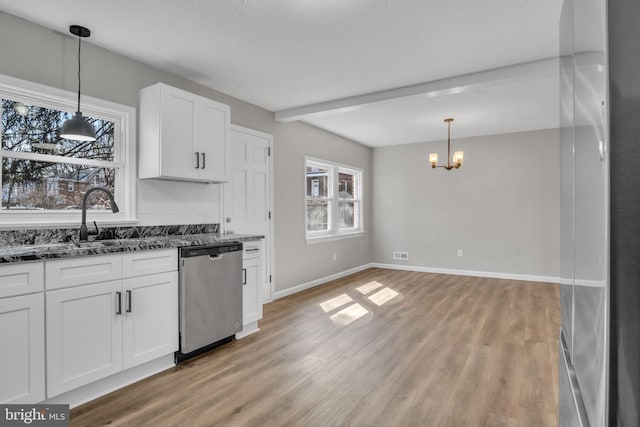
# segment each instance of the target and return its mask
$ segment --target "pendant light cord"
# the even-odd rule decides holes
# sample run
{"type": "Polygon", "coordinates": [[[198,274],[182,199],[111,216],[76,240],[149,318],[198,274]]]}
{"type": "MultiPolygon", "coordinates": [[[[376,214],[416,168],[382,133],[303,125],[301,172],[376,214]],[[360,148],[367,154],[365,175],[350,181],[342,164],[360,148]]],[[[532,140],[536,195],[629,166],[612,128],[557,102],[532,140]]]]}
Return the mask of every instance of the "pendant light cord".
{"type": "Polygon", "coordinates": [[[77,112],[80,112],[80,106],[81,86],[81,38],[82,37],[78,36],[78,103],[77,112]]]}

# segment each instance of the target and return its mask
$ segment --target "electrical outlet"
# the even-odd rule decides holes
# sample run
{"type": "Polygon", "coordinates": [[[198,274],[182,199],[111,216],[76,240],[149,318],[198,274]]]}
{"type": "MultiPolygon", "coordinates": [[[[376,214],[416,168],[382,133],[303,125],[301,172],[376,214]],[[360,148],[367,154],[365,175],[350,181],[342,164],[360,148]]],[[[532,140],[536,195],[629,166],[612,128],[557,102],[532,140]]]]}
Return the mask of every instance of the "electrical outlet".
{"type": "Polygon", "coordinates": [[[393,251],[393,259],[396,260],[407,260],[409,259],[408,252],[393,251]]]}
{"type": "Polygon", "coordinates": [[[458,249],[457,252],[458,257],[462,257],[463,255],[463,249],[458,249]]]}
{"type": "Polygon", "coordinates": [[[335,251],[333,254],[333,260],[334,262],[337,261],[337,254],[335,251]]]}

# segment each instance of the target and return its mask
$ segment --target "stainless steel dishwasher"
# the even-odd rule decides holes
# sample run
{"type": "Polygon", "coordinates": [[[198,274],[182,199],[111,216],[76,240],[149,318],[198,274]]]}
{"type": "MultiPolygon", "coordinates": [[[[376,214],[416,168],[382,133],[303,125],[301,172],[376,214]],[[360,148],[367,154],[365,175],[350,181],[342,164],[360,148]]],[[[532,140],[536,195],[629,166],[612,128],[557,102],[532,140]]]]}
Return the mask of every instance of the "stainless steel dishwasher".
{"type": "Polygon", "coordinates": [[[176,354],[176,363],[229,341],[235,339],[235,333],[241,331],[243,322],[242,300],[243,284],[242,253],[242,242],[227,243],[202,246],[181,248],[179,265],[180,279],[179,285],[180,289],[180,349],[176,354]]]}

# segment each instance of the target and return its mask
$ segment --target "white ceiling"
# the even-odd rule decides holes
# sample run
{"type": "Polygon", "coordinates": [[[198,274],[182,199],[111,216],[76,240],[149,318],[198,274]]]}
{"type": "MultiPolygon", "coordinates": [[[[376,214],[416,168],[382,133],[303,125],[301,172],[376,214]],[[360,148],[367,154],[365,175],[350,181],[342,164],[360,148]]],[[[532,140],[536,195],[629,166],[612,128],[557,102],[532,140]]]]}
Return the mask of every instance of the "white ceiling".
{"type": "Polygon", "coordinates": [[[70,24],[80,24],[93,30],[89,42],[167,70],[272,111],[283,121],[300,120],[371,146],[438,140],[447,137],[443,118],[453,116],[452,138],[558,127],[557,63],[545,59],[558,57],[558,24],[561,2],[554,0],[293,0],[0,0],[0,9],[66,34],[70,24]]]}

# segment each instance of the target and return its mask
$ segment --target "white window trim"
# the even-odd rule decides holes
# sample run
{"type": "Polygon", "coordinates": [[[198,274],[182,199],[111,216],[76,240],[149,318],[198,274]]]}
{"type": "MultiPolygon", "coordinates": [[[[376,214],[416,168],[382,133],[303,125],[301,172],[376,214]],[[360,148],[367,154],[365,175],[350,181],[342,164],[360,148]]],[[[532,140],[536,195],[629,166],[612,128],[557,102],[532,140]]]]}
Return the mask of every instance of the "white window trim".
{"type": "MultiPolygon", "coordinates": [[[[84,115],[112,121],[116,123],[116,132],[119,132],[120,144],[116,144],[115,164],[119,164],[121,171],[116,182],[116,202],[120,209],[120,213],[87,211],[87,219],[89,223],[94,220],[102,225],[125,225],[138,223],[136,216],[136,108],[82,95],[81,102],[81,109],[84,115]]],[[[77,92],[68,91],[0,74],[0,96],[17,101],[74,113],[77,108],[77,92]]],[[[76,211],[52,211],[6,212],[0,208],[0,229],[31,228],[42,228],[80,226],[80,213],[76,211]]]]}
{"type": "Polygon", "coordinates": [[[364,222],[364,202],[363,198],[364,192],[364,170],[360,168],[313,157],[305,156],[304,167],[303,193],[305,238],[306,244],[313,244],[349,238],[361,237],[365,233],[364,222]],[[329,167],[332,175],[329,179],[330,186],[328,194],[328,198],[331,206],[329,213],[329,220],[332,227],[327,231],[308,231],[308,227],[306,181],[306,170],[308,163],[315,163],[322,167],[329,167]],[[355,173],[359,175],[359,198],[356,199],[360,206],[357,219],[359,227],[354,230],[340,231],[337,225],[339,216],[339,184],[338,175],[340,171],[351,173],[355,173]]]}

